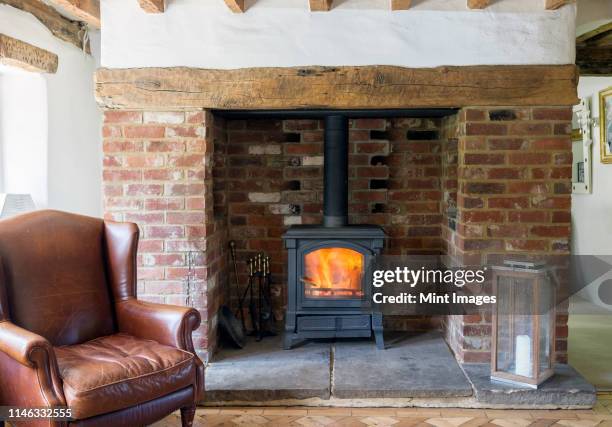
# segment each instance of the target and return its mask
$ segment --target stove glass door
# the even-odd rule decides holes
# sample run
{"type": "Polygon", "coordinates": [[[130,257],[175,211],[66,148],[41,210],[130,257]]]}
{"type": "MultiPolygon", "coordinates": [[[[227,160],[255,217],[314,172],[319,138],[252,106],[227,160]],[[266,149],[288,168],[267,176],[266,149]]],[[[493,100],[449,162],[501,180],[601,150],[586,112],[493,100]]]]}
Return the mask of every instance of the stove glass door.
{"type": "Polygon", "coordinates": [[[353,249],[341,247],[325,247],[306,253],[304,257],[304,265],[302,281],[305,297],[311,299],[360,299],[363,295],[363,288],[362,283],[363,279],[365,262],[363,254],[353,249]]]}

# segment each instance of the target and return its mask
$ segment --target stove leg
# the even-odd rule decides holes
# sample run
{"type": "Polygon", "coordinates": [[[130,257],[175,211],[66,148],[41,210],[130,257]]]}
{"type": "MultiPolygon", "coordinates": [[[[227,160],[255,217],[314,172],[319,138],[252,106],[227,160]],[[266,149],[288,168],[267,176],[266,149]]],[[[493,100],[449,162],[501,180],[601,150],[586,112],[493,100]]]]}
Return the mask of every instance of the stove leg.
{"type": "Polygon", "coordinates": [[[293,342],[293,336],[296,331],[296,313],[287,311],[285,321],[285,331],[283,339],[283,349],[288,350],[292,348],[293,342]]]}
{"type": "Polygon", "coordinates": [[[292,333],[286,332],[285,333],[283,339],[283,349],[286,350],[290,350],[293,344],[292,333]]]}
{"type": "Polygon", "coordinates": [[[376,345],[379,350],[384,350],[385,348],[383,332],[383,321],[381,313],[372,313],[372,329],[375,337],[376,345]]]}

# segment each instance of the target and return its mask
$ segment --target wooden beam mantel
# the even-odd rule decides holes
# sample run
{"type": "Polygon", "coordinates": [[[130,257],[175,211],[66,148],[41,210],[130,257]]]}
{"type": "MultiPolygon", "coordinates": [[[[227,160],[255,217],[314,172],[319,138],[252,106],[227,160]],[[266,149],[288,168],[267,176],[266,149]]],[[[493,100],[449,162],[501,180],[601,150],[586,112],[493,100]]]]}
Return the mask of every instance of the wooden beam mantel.
{"type": "Polygon", "coordinates": [[[165,0],[137,0],[140,6],[145,12],[150,13],[164,13],[165,9],[165,0]]]}
{"type": "Polygon", "coordinates": [[[17,39],[1,34],[0,35],[0,63],[11,66],[20,68],[29,71],[45,73],[56,73],[58,66],[58,57],[56,54],[17,39]]]}
{"type": "Polygon", "coordinates": [[[47,0],[51,5],[56,6],[62,9],[75,19],[86,23],[95,28],[99,29],[101,25],[100,20],[100,0],[47,0]]]}
{"type": "Polygon", "coordinates": [[[371,109],[398,108],[483,106],[502,106],[573,105],[577,103],[577,71],[574,65],[556,66],[476,66],[425,68],[408,68],[389,66],[300,67],[282,68],[251,68],[223,70],[183,68],[99,69],[95,75],[96,97],[101,106],[112,109],[257,109],[340,108],[367,108],[371,109]]]}

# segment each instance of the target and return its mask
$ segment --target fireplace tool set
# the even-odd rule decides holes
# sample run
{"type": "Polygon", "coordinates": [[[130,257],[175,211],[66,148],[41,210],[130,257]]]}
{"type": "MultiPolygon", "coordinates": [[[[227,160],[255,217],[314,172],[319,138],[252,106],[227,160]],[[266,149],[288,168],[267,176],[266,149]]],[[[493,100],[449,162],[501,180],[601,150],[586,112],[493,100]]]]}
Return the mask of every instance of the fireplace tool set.
{"type": "Polygon", "coordinates": [[[247,331],[244,311],[245,303],[248,297],[248,310],[252,329],[249,335],[257,337],[257,341],[261,341],[264,337],[277,335],[269,329],[269,324],[273,319],[271,299],[271,288],[270,257],[263,253],[259,253],[253,257],[247,260],[248,272],[249,272],[248,283],[240,296],[240,286],[238,282],[238,273],[235,249],[235,242],[231,241],[230,246],[234,270],[235,280],[235,284],[238,295],[238,313],[242,326],[243,332],[247,331]]]}

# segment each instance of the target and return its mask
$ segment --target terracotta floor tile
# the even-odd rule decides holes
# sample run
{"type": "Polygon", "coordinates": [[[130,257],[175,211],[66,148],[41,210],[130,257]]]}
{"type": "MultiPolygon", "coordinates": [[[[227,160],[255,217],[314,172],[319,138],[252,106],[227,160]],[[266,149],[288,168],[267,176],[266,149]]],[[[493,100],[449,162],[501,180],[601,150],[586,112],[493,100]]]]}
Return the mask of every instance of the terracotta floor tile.
{"type": "Polygon", "coordinates": [[[262,415],[265,409],[261,407],[229,407],[220,409],[220,413],[224,415],[240,415],[244,414],[257,415],[262,415]]]}
{"type": "Polygon", "coordinates": [[[535,419],[530,425],[530,427],[549,427],[554,425],[557,421],[558,420],[552,419],[535,419]]]}
{"type": "Polygon", "coordinates": [[[390,416],[383,416],[379,415],[377,416],[371,416],[359,419],[362,423],[368,426],[377,427],[381,427],[392,426],[399,423],[399,421],[397,418],[390,416]]]}
{"type": "Polygon", "coordinates": [[[575,419],[573,420],[559,420],[555,425],[566,427],[594,427],[596,426],[601,422],[596,420],[575,419]]]}
{"type": "Polygon", "coordinates": [[[215,415],[220,413],[220,408],[210,407],[199,407],[197,410],[197,414],[200,415],[215,415]]]}
{"type": "Polygon", "coordinates": [[[576,419],[577,415],[573,411],[563,410],[532,410],[528,412],[530,412],[533,418],[538,419],[558,419],[556,420],[565,419],[576,419]]]}
{"type": "Polygon", "coordinates": [[[377,416],[381,417],[386,416],[396,416],[398,409],[394,408],[351,408],[351,416],[377,416]]]}
{"type": "Polygon", "coordinates": [[[528,410],[501,410],[493,409],[495,410],[487,409],[485,411],[487,417],[491,419],[502,418],[532,419],[533,418],[528,410]]]}
{"type": "Polygon", "coordinates": [[[490,420],[484,417],[480,418],[474,418],[471,420],[461,425],[461,427],[481,427],[485,425],[489,424],[490,420]]]}
{"type": "Polygon", "coordinates": [[[417,408],[417,410],[418,414],[429,418],[436,417],[440,417],[441,415],[441,410],[438,408],[417,408]]]}
{"type": "Polygon", "coordinates": [[[308,415],[337,416],[341,416],[345,417],[347,416],[351,416],[351,408],[347,408],[333,407],[326,408],[320,407],[322,408],[307,408],[308,415]]]}
{"type": "Polygon", "coordinates": [[[427,423],[435,427],[458,427],[474,419],[470,417],[439,417],[437,418],[431,418],[426,420],[426,424],[427,423]]]}
{"type": "Polygon", "coordinates": [[[275,408],[265,408],[263,412],[264,415],[276,415],[297,416],[304,416],[308,415],[307,409],[302,408],[280,407],[275,408]]]}
{"type": "Polygon", "coordinates": [[[527,427],[534,421],[530,419],[520,418],[497,418],[499,419],[494,419],[490,422],[499,427],[527,427]]]}
{"type": "MultiPolygon", "coordinates": [[[[406,427],[562,427],[612,427],[612,415],[608,411],[608,407],[602,405],[598,402],[598,410],[502,410],[447,408],[383,408],[265,407],[233,407],[219,408],[207,407],[198,409],[194,425],[207,427],[244,426],[343,427],[385,426],[406,427]]],[[[153,425],[153,427],[181,427],[179,412],[175,412],[163,420],[153,425]]]]}
{"type": "Polygon", "coordinates": [[[298,424],[303,427],[323,427],[328,426],[334,423],[334,419],[327,416],[305,416],[307,417],[302,417],[294,421],[298,424]]]}
{"type": "Polygon", "coordinates": [[[413,416],[415,417],[397,417],[398,423],[393,426],[396,427],[419,427],[423,426],[430,427],[430,425],[426,423],[426,417],[419,417],[413,416]]]}
{"type": "Polygon", "coordinates": [[[483,409],[475,409],[453,408],[441,408],[440,411],[442,417],[477,417],[486,418],[486,411],[483,409]]]}

